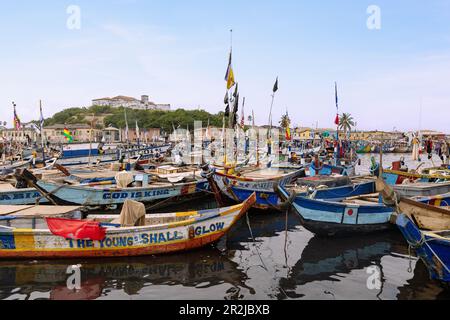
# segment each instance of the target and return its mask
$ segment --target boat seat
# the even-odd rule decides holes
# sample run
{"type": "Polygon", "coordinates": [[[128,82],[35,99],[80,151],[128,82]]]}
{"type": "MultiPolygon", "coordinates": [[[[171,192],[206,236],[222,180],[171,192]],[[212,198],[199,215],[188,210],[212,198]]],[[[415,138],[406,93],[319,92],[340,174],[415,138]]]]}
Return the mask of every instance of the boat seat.
{"type": "Polygon", "coordinates": [[[4,183],[0,184],[0,190],[3,191],[10,191],[17,190],[14,186],[8,183],[4,183]]]}
{"type": "Polygon", "coordinates": [[[344,200],[341,202],[348,204],[352,204],[368,206],[379,206],[379,204],[377,203],[372,202],[363,200],[359,200],[355,199],[356,200],[344,200]]]}

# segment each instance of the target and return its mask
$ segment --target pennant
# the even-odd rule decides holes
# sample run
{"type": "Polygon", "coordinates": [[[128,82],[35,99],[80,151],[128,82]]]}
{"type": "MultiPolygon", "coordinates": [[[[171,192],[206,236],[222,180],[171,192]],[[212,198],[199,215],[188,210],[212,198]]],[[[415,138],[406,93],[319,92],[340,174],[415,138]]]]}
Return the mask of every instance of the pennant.
{"type": "Polygon", "coordinates": [[[278,84],[278,76],[274,85],[273,92],[274,93],[276,93],[278,90],[279,89],[278,84]]]}
{"type": "Polygon", "coordinates": [[[14,110],[14,129],[16,130],[20,130],[21,128],[21,123],[20,119],[17,114],[16,111],[16,104],[13,102],[12,102],[14,110]]]}
{"type": "Polygon", "coordinates": [[[335,120],[335,124],[338,125],[339,125],[340,121],[339,116],[339,102],[338,95],[337,84],[335,81],[335,98],[337,113],[335,120]]]}
{"type": "Polygon", "coordinates": [[[126,109],[124,109],[125,121],[126,123],[125,136],[127,143],[129,140],[129,128],[128,124],[127,117],[126,109]]]}
{"type": "Polygon", "coordinates": [[[286,129],[286,139],[287,141],[291,141],[292,140],[290,127],[288,126],[286,129]]]}
{"type": "Polygon", "coordinates": [[[229,97],[228,92],[227,90],[224,100],[224,104],[227,105],[229,102],[229,97]]]}
{"type": "Polygon", "coordinates": [[[235,84],[235,80],[234,73],[232,66],[232,52],[230,52],[229,62],[227,70],[225,77],[225,81],[227,82],[227,88],[228,90],[232,88],[235,84]]]}
{"type": "Polygon", "coordinates": [[[337,114],[335,120],[335,124],[338,125],[340,124],[340,119],[339,114],[337,114]]]}
{"type": "Polygon", "coordinates": [[[243,99],[242,111],[241,118],[241,124],[240,124],[243,129],[245,126],[245,110],[244,112],[245,106],[245,96],[243,99]]]}
{"type": "Polygon", "coordinates": [[[136,121],[136,135],[138,140],[140,140],[140,131],[137,120],[136,121]]]}
{"type": "Polygon", "coordinates": [[[72,136],[70,131],[66,128],[65,128],[63,132],[63,134],[68,142],[70,143],[73,142],[73,136],[72,136]]]}
{"type": "Polygon", "coordinates": [[[41,132],[43,132],[44,124],[44,120],[45,122],[42,109],[42,105],[40,102],[40,128],[41,132]]]}

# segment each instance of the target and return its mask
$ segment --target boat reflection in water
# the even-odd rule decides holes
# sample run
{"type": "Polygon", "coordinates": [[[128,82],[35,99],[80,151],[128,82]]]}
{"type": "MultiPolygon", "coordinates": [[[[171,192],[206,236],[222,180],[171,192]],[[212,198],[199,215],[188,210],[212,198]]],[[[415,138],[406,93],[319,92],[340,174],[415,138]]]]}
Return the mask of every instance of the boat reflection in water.
{"type": "MultiPolygon", "coordinates": [[[[208,300],[241,299],[263,300],[268,299],[381,299],[385,300],[408,299],[450,299],[449,294],[439,283],[429,280],[428,272],[421,261],[409,258],[407,245],[400,232],[395,231],[340,239],[321,239],[302,227],[297,215],[270,211],[264,212],[252,211],[249,215],[249,223],[243,218],[219,244],[196,251],[164,256],[123,259],[32,262],[20,261],[16,262],[0,261],[0,299],[180,299],[208,300]],[[81,290],[69,290],[66,284],[71,274],[66,274],[67,267],[81,263],[81,290]],[[379,284],[370,280],[374,273],[379,272],[379,284]]],[[[214,206],[213,200],[198,202],[199,210],[214,206]]]]}
{"type": "Polygon", "coordinates": [[[292,267],[287,277],[280,279],[280,291],[291,299],[377,299],[381,300],[430,299],[449,298],[448,292],[437,283],[429,282],[429,277],[422,263],[413,257],[409,257],[407,247],[402,242],[401,237],[396,231],[374,235],[336,239],[328,239],[317,237],[312,238],[301,255],[301,259],[292,267]]]}
{"type": "MultiPolygon", "coordinates": [[[[114,292],[121,291],[120,298],[139,296],[143,289],[159,286],[172,287],[176,286],[206,289],[212,287],[224,284],[232,288],[237,288],[236,293],[242,287],[250,289],[245,285],[246,277],[239,269],[237,265],[221,254],[218,250],[212,248],[178,255],[136,258],[103,260],[99,261],[89,260],[82,263],[78,261],[66,261],[36,262],[24,263],[20,262],[0,263],[0,299],[34,299],[38,298],[62,300],[87,300],[110,297],[114,298],[114,292]],[[66,273],[71,263],[81,264],[81,290],[70,290],[67,285],[67,281],[73,273],[66,273]]],[[[171,298],[162,294],[160,298],[171,298]]]]}

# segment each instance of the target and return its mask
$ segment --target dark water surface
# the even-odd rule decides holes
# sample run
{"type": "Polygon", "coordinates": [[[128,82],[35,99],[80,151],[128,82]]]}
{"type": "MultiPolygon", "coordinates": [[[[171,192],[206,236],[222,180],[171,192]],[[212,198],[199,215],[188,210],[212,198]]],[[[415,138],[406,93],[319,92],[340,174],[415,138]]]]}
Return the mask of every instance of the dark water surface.
{"type": "MultiPolygon", "coordinates": [[[[377,300],[416,299],[450,299],[450,292],[436,282],[430,280],[425,266],[415,258],[409,258],[408,247],[399,232],[395,229],[391,232],[345,239],[323,239],[316,237],[302,227],[294,213],[261,212],[253,211],[249,216],[253,240],[246,219],[242,220],[223,241],[214,247],[209,247],[193,252],[176,254],[167,256],[101,260],[29,262],[0,262],[0,299],[193,299],[197,300],[220,299],[257,299],[318,299],[322,300],[363,299],[377,300]],[[81,264],[82,280],[81,290],[76,293],[67,289],[67,266],[81,264]],[[373,267],[380,271],[381,284],[379,288],[369,289],[367,284],[373,267]]],[[[209,199],[186,205],[192,209],[210,206],[213,201],[209,199]]]]}

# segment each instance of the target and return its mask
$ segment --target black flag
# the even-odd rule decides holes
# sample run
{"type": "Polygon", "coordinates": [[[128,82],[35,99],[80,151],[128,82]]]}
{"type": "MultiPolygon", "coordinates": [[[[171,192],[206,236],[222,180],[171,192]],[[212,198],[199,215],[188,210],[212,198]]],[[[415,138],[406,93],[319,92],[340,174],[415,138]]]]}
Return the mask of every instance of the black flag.
{"type": "Polygon", "coordinates": [[[239,108],[239,94],[238,92],[234,102],[233,111],[233,121],[232,125],[233,129],[235,127],[237,123],[237,119],[238,115],[237,115],[239,108]]]}
{"type": "Polygon", "coordinates": [[[227,103],[225,110],[225,117],[229,117],[230,113],[229,103],[228,105],[227,103]]]}
{"type": "Polygon", "coordinates": [[[228,92],[227,90],[224,100],[224,104],[227,105],[229,102],[229,97],[228,92]]]}
{"type": "Polygon", "coordinates": [[[273,91],[275,94],[278,90],[278,77],[277,77],[273,90],[273,91]]]}
{"type": "Polygon", "coordinates": [[[234,98],[236,99],[238,96],[238,83],[236,83],[235,91],[233,95],[234,98]]]}

